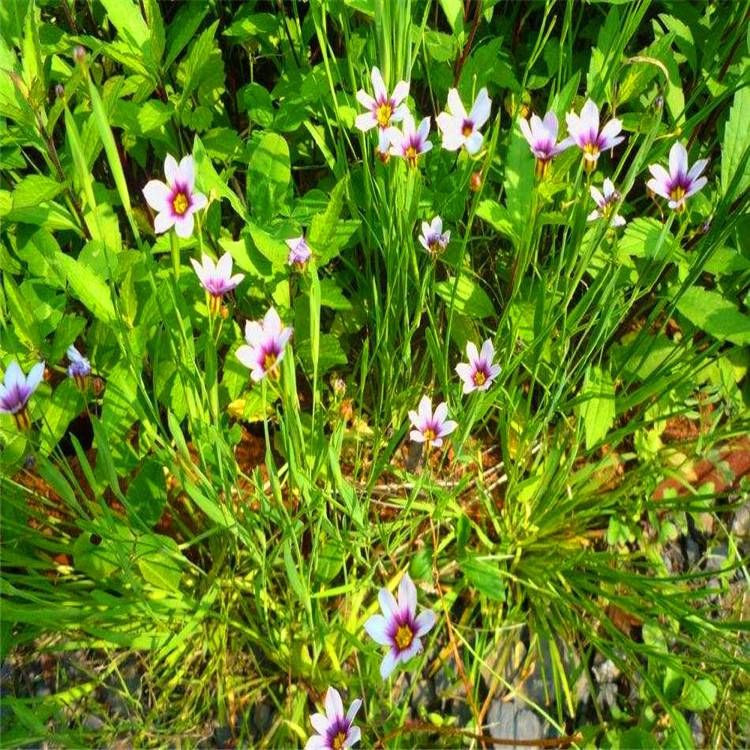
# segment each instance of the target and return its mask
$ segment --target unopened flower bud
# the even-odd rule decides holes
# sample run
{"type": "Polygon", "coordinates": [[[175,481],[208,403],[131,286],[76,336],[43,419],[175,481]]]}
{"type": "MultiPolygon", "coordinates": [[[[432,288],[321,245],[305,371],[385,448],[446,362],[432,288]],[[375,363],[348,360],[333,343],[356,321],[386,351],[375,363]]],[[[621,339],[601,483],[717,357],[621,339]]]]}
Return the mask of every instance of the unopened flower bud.
{"type": "Polygon", "coordinates": [[[74,48],[73,57],[74,61],[78,64],[84,64],[86,57],[86,51],[84,47],[79,45],[74,48]]]}
{"type": "Polygon", "coordinates": [[[660,111],[664,106],[664,98],[661,94],[654,99],[654,108],[658,111],[660,111]]]}
{"type": "Polygon", "coordinates": [[[348,422],[352,420],[354,414],[353,403],[352,399],[347,399],[342,402],[340,409],[340,414],[342,419],[346,422],[348,422]]]}
{"type": "Polygon", "coordinates": [[[481,189],[482,185],[482,175],[481,171],[477,171],[471,175],[470,184],[470,188],[473,192],[477,192],[481,189]]]}
{"type": "Polygon", "coordinates": [[[63,85],[61,84],[57,84],[54,89],[56,97],[60,98],[64,98],[65,94],[65,90],[63,85]]]}
{"type": "Polygon", "coordinates": [[[346,384],[344,380],[340,377],[336,377],[332,379],[331,385],[335,395],[340,397],[346,393],[346,384]]]}

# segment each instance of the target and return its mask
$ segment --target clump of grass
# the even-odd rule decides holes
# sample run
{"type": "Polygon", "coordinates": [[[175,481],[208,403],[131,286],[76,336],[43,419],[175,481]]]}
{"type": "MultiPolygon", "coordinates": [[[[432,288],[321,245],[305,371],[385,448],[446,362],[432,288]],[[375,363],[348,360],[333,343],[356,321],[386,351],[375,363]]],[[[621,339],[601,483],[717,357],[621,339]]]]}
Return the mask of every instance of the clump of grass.
{"type": "Polygon", "coordinates": [[[46,696],[21,686],[2,699],[5,744],[171,743],[262,746],[365,746],[399,747],[513,744],[496,727],[503,705],[524,705],[540,717],[538,745],[692,747],[700,717],[705,739],[722,746],[747,739],[746,542],[724,526],[747,498],[748,364],[748,177],[746,8],[676,7],[641,1],[609,6],[357,2],[203,7],[101,0],[80,13],[68,6],[5,10],[0,49],[0,97],[9,122],[2,136],[2,389],[3,655],[25,665],[35,650],[60,660],[46,696]],[[691,543],[696,558],[676,567],[671,558],[691,543]],[[84,671],[67,670],[66,651],[84,671]]]}

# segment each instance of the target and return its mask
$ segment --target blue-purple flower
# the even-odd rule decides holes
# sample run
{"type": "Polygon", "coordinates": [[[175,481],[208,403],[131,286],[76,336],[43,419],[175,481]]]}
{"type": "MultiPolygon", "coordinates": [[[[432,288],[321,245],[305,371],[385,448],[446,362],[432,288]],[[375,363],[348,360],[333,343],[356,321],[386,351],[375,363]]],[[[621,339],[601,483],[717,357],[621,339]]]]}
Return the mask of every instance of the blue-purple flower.
{"type": "Polygon", "coordinates": [[[245,337],[247,344],[240,346],[237,350],[236,355],[240,362],[251,370],[251,378],[257,382],[261,380],[269,374],[273,376],[278,375],[278,365],[284,357],[286,346],[292,334],[292,328],[283,326],[279,316],[272,306],[261,321],[247,321],[245,329],[245,337]]]}
{"type": "Polygon", "coordinates": [[[589,99],[585,103],[579,116],[572,112],[565,115],[569,134],[573,141],[583,152],[586,171],[594,171],[601,152],[612,148],[624,140],[624,136],[619,135],[622,129],[622,122],[616,118],[611,119],[603,128],[599,129],[600,119],[599,109],[595,103],[589,99]]]}
{"type": "Polygon", "coordinates": [[[428,139],[430,128],[430,117],[424,117],[417,129],[414,119],[410,113],[406,113],[403,118],[402,129],[391,127],[388,131],[388,137],[390,144],[389,154],[405,159],[411,166],[416,166],[418,157],[432,149],[432,144],[428,139]]]}
{"type": "Polygon", "coordinates": [[[437,125],[442,134],[442,145],[446,150],[455,151],[463,146],[470,155],[478,154],[483,142],[483,135],[479,131],[489,118],[491,110],[491,101],[486,88],[481,88],[469,113],[465,109],[456,88],[451,88],[448,94],[447,101],[447,111],[440,113],[437,118],[437,125]]]}
{"type": "Polygon", "coordinates": [[[431,223],[426,222],[422,222],[419,240],[421,244],[430,255],[435,256],[443,252],[447,246],[450,239],[450,231],[443,232],[443,226],[441,216],[435,216],[431,223]]]}
{"type": "Polygon", "coordinates": [[[5,372],[3,382],[0,386],[0,413],[12,414],[17,426],[21,431],[30,428],[30,421],[27,406],[31,396],[38,387],[43,377],[45,369],[45,362],[39,362],[30,369],[28,376],[24,374],[18,362],[14,360],[8,366],[5,372]]]}
{"type": "Polygon", "coordinates": [[[590,193],[598,208],[591,212],[587,217],[588,221],[592,221],[602,218],[606,218],[610,219],[610,227],[620,227],[626,224],[626,219],[618,214],[613,214],[614,205],[621,199],[620,193],[616,189],[611,179],[607,178],[604,181],[602,191],[599,191],[593,184],[590,188],[590,193]]]}
{"type": "Polygon", "coordinates": [[[463,393],[467,394],[475,390],[486,391],[501,371],[501,367],[493,362],[495,353],[492,341],[488,339],[482,344],[481,353],[473,342],[468,342],[466,348],[468,363],[463,362],[458,364],[455,370],[463,382],[463,393]]]}
{"type": "Polygon", "coordinates": [[[379,644],[390,647],[381,664],[380,671],[384,680],[391,674],[399,662],[405,663],[422,650],[421,638],[432,629],[436,621],[436,616],[432,610],[424,610],[417,617],[417,589],[406,572],[399,583],[398,602],[386,587],[379,591],[379,602],[383,614],[374,615],[368,619],[364,626],[367,633],[379,644]]]}
{"type": "Polygon", "coordinates": [[[557,139],[559,128],[557,117],[553,111],[548,111],[542,120],[538,115],[532,115],[529,121],[523,117],[519,119],[520,129],[536,159],[536,174],[538,178],[543,178],[552,159],[570,146],[573,142],[571,138],[567,138],[557,144],[557,139]]]}
{"type": "Polygon", "coordinates": [[[433,411],[431,399],[425,395],[421,400],[417,411],[409,410],[409,417],[413,428],[410,433],[411,440],[425,443],[428,449],[431,445],[441,447],[444,437],[453,432],[457,426],[457,422],[447,419],[449,406],[444,402],[438,404],[433,411]]]}
{"type": "Polygon", "coordinates": [[[361,705],[362,701],[358,699],[354,700],[345,715],[342,699],[339,693],[335,688],[329,687],[325,699],[325,714],[315,713],[310,717],[311,723],[317,734],[311,736],[305,746],[305,750],[341,750],[351,747],[361,739],[361,732],[359,727],[353,725],[353,720],[361,705]]]}
{"type": "Polygon", "coordinates": [[[223,295],[235,289],[244,278],[244,274],[232,274],[233,266],[233,260],[229,252],[225,252],[216,263],[208,256],[203,254],[201,264],[195,259],[190,259],[196,273],[201,283],[208,295],[210,312],[215,313],[219,311],[223,295]]]}
{"type": "Polygon", "coordinates": [[[194,190],[195,184],[194,161],[191,155],[186,156],[178,163],[173,156],[167,155],[164,166],[166,183],[156,180],[149,181],[142,190],[147,202],[157,213],[154,222],[154,231],[158,234],[166,232],[173,226],[178,237],[187,238],[192,235],[194,227],[194,212],[204,208],[208,202],[206,196],[194,190]]]}
{"type": "Polygon", "coordinates": [[[670,150],[669,159],[669,172],[661,165],[648,165],[653,178],[647,182],[647,187],[655,193],[667,199],[669,207],[678,213],[684,211],[686,199],[700,190],[707,182],[707,177],[700,176],[708,163],[708,159],[700,159],[689,169],[687,151],[681,143],[675,142],[670,150]]]}
{"type": "Polygon", "coordinates": [[[303,233],[303,235],[296,238],[287,239],[285,243],[289,246],[288,264],[302,268],[305,266],[312,254],[303,233]]]}
{"type": "Polygon", "coordinates": [[[408,95],[410,85],[404,81],[400,81],[394,89],[393,93],[389,95],[378,67],[373,67],[371,74],[374,98],[361,89],[357,93],[356,98],[368,111],[357,116],[355,122],[356,127],[363,132],[368,131],[374,127],[378,126],[378,149],[381,154],[386,154],[389,146],[388,128],[395,122],[400,122],[408,112],[406,105],[402,103],[408,95]]]}
{"type": "Polygon", "coordinates": [[[67,371],[68,376],[73,379],[79,389],[83,391],[86,387],[91,368],[89,360],[81,354],[74,345],[70,345],[67,350],[66,354],[70,362],[67,371]]]}

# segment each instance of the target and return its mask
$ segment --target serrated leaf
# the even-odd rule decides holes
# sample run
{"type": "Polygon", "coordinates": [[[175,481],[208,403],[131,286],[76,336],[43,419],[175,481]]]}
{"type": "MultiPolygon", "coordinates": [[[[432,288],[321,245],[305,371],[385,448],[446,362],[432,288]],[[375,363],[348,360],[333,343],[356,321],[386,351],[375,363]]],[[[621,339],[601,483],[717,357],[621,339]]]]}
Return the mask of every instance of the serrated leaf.
{"type": "Polygon", "coordinates": [[[247,186],[248,203],[254,216],[261,222],[268,222],[283,211],[291,178],[290,152],[286,140],[276,133],[268,132],[263,135],[252,153],[248,167],[247,186]]]}
{"type": "Polygon", "coordinates": [[[748,124],[750,120],[750,87],[746,86],[736,92],[725,128],[722,147],[721,178],[722,193],[727,196],[735,178],[737,183],[730,197],[739,196],[750,186],[750,156],[747,152],[750,148],[750,128],[748,124]]]}
{"type": "Polygon", "coordinates": [[[679,299],[676,306],[679,312],[694,325],[718,339],[722,341],[728,341],[738,345],[750,345],[750,316],[743,314],[734,303],[724,297],[718,292],[695,286],[686,290],[679,299]]]}
{"type": "Polygon", "coordinates": [[[616,415],[614,386],[610,373],[597,366],[592,366],[588,372],[581,393],[582,402],[579,407],[579,414],[584,423],[586,449],[590,449],[605,438],[613,424],[616,415]]]}
{"type": "Polygon", "coordinates": [[[470,279],[465,275],[460,275],[455,292],[455,298],[453,298],[454,286],[454,278],[439,282],[435,287],[436,292],[449,306],[453,300],[454,309],[458,312],[473,318],[484,318],[491,317],[496,315],[493,303],[488,295],[477,282],[470,279]]]}

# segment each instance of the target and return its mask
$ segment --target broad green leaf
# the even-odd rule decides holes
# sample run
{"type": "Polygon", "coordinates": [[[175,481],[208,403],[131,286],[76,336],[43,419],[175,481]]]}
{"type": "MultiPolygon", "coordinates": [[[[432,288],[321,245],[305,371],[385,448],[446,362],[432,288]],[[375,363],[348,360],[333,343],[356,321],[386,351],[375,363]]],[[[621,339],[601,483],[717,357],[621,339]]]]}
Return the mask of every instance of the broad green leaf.
{"type": "Polygon", "coordinates": [[[212,163],[200,138],[196,135],[194,140],[193,153],[195,163],[197,182],[198,187],[209,194],[209,199],[218,197],[227,199],[238,215],[245,219],[247,213],[238,195],[227,186],[227,181],[218,174],[212,163]]]}
{"type": "Polygon", "coordinates": [[[519,237],[523,237],[528,228],[533,203],[532,198],[534,187],[534,159],[517,123],[514,123],[506,160],[504,181],[507,211],[515,233],[519,237]]]}
{"type": "Polygon", "coordinates": [[[479,205],[477,211],[477,216],[487,222],[499,233],[517,243],[518,237],[509,213],[506,207],[491,199],[485,199],[479,205]]]}
{"type": "Polygon", "coordinates": [[[629,256],[659,260],[670,259],[676,262],[683,256],[674,237],[667,227],[655,219],[638,217],[628,224],[617,245],[616,251],[619,256],[629,256]]]}
{"type": "Polygon", "coordinates": [[[717,695],[717,688],[713,681],[707,678],[694,681],[686,681],[679,704],[682,708],[692,711],[703,711],[708,709],[715,703],[717,695]]]}
{"type": "Polygon", "coordinates": [[[131,44],[135,51],[143,49],[150,39],[150,33],[147,25],[141,13],[139,4],[128,0],[100,0],[106,11],[106,17],[115,27],[123,40],[131,44]]]}
{"type": "Polygon", "coordinates": [[[65,275],[73,295],[88,308],[95,317],[104,322],[111,323],[115,321],[116,317],[109,286],[93,270],[83,263],[68,255],[61,253],[56,256],[56,261],[59,271],[65,275]]]}
{"type": "Polygon", "coordinates": [[[138,537],[135,546],[135,559],[139,569],[145,580],[158,588],[170,591],[178,591],[181,575],[181,566],[180,561],[182,555],[175,540],[170,537],[149,532],[138,537]]]}
{"type": "Polygon", "coordinates": [[[288,144],[284,138],[276,133],[269,132],[264,134],[252,153],[248,167],[247,184],[247,196],[252,213],[261,222],[268,221],[281,213],[285,205],[291,178],[290,156],[288,144]]]}
{"type": "Polygon", "coordinates": [[[614,422],[616,414],[614,385],[610,374],[598,366],[592,366],[589,370],[581,392],[582,401],[579,406],[579,414],[584,423],[586,449],[590,449],[606,437],[614,422]]]}
{"type": "Polygon", "coordinates": [[[500,573],[497,562],[483,560],[479,558],[472,557],[459,560],[459,566],[471,588],[475,589],[493,601],[500,602],[505,601],[505,585],[500,573]]]}
{"type": "Polygon", "coordinates": [[[750,316],[741,312],[734,303],[722,296],[719,292],[694,286],[686,290],[677,303],[677,310],[694,325],[718,339],[740,345],[750,345],[750,316]]]}
{"type": "Polygon", "coordinates": [[[167,500],[167,490],[163,464],[159,460],[150,459],[145,462],[136,475],[130,482],[126,494],[129,504],[128,510],[138,516],[139,520],[147,526],[152,526],[158,522],[161,517],[163,509],[167,500]]]}
{"type": "Polygon", "coordinates": [[[453,298],[455,280],[452,278],[439,282],[435,286],[435,291],[449,306],[453,300],[454,309],[458,312],[472,318],[485,318],[495,316],[496,312],[490,298],[477,282],[470,279],[463,273],[459,278],[455,293],[455,298],[453,298]]]}
{"type": "Polygon", "coordinates": [[[733,180],[737,179],[737,184],[730,197],[740,196],[750,185],[750,131],[750,86],[746,85],[736,92],[727,122],[725,127],[721,154],[721,185],[724,196],[728,194],[733,180]]]}
{"type": "Polygon", "coordinates": [[[65,189],[66,185],[47,176],[31,174],[20,180],[12,192],[12,209],[16,210],[31,207],[52,199],[65,189]]]}

